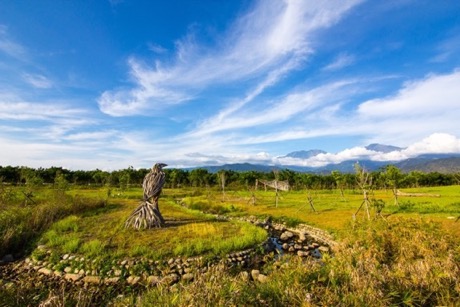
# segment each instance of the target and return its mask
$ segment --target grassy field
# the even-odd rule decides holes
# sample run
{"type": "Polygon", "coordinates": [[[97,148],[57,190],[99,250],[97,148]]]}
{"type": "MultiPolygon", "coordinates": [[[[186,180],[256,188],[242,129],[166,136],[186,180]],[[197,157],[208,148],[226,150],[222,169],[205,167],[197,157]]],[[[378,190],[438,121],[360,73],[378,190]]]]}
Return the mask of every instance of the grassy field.
{"type": "MultiPolygon", "coordinates": [[[[136,305],[141,306],[203,306],[212,301],[215,305],[296,306],[323,305],[356,306],[384,306],[455,305],[460,304],[460,221],[455,221],[460,215],[460,186],[406,189],[400,192],[423,194],[416,196],[400,196],[396,206],[391,190],[374,191],[369,198],[381,200],[384,205],[378,217],[374,206],[370,208],[370,222],[363,208],[353,217],[364,200],[360,191],[345,190],[343,198],[338,190],[322,190],[281,192],[275,206],[275,191],[228,191],[224,194],[217,190],[207,189],[164,189],[160,202],[160,209],[167,222],[166,228],[137,231],[123,228],[125,220],[137,205],[142,192],[140,188],[120,190],[77,188],[61,193],[44,189],[37,191],[34,204],[24,205],[20,194],[10,190],[11,201],[0,206],[0,250],[4,253],[21,253],[29,255],[37,244],[45,244],[57,254],[74,253],[102,261],[130,257],[161,259],[176,256],[219,255],[253,246],[267,238],[265,231],[248,223],[218,220],[215,215],[271,217],[290,226],[305,223],[330,231],[341,244],[333,257],[326,254],[321,262],[285,257],[262,268],[262,272],[270,277],[266,283],[253,282],[244,276],[224,271],[213,271],[198,277],[193,284],[180,284],[172,288],[163,285],[149,289],[141,295],[130,295],[116,298],[111,296],[104,302],[120,306],[136,305]]],[[[91,294],[57,293],[52,290],[9,288],[3,287],[0,277],[0,300],[10,301],[29,293],[23,300],[49,296],[78,305],[89,306],[98,302],[91,294]],[[35,291],[48,291],[46,295],[37,296],[35,291]]]]}
{"type": "Polygon", "coordinates": [[[166,220],[166,228],[139,231],[124,228],[124,224],[127,217],[137,205],[137,201],[129,199],[115,199],[112,203],[101,209],[90,211],[80,215],[72,215],[54,224],[43,236],[40,243],[57,250],[62,254],[69,253],[75,253],[87,257],[121,258],[130,257],[144,257],[154,260],[158,260],[174,256],[221,255],[237,250],[241,250],[255,245],[265,240],[267,235],[265,231],[250,224],[238,222],[216,220],[214,216],[182,207],[174,203],[165,201],[161,208],[166,220]]]}
{"type": "MultiPolygon", "coordinates": [[[[322,190],[281,192],[278,201],[278,206],[275,206],[275,192],[259,190],[254,192],[244,191],[237,191],[227,192],[223,198],[221,193],[208,191],[196,196],[188,196],[181,199],[188,207],[192,207],[215,213],[223,213],[236,216],[240,215],[271,216],[287,223],[303,222],[329,231],[338,234],[353,220],[353,216],[363,202],[363,196],[359,191],[345,190],[343,198],[338,190],[322,190]],[[307,197],[311,197],[315,212],[314,212],[307,197]],[[253,194],[255,198],[255,205],[252,204],[253,194]]],[[[384,200],[385,206],[381,212],[382,216],[388,219],[396,217],[420,217],[438,222],[448,231],[460,237],[460,222],[454,222],[460,214],[460,186],[448,186],[446,187],[438,187],[400,190],[401,192],[426,194],[429,196],[419,196],[415,197],[405,196],[398,196],[399,205],[395,205],[393,195],[390,190],[384,190],[374,191],[368,198],[384,200]]],[[[364,220],[368,218],[363,207],[356,216],[356,220],[364,220]]],[[[165,197],[177,198],[177,192],[173,190],[165,190],[165,197]]],[[[375,218],[375,208],[370,207],[371,218],[375,218]]],[[[194,193],[190,190],[189,195],[194,193]]]]}

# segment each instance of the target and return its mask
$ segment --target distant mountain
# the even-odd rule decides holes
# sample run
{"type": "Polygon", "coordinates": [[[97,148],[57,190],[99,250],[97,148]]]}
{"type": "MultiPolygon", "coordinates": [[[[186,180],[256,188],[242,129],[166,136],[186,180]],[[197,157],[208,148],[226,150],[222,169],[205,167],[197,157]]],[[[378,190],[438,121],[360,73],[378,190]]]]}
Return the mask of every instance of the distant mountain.
{"type": "Polygon", "coordinates": [[[376,171],[383,168],[387,165],[394,165],[405,173],[416,170],[425,172],[455,173],[460,172],[460,155],[441,158],[429,158],[427,157],[407,159],[399,162],[383,161],[359,160],[361,161],[352,160],[344,161],[337,164],[331,164],[319,167],[308,167],[285,165],[263,165],[246,163],[228,164],[217,166],[207,166],[199,167],[209,171],[210,172],[215,173],[223,169],[241,172],[246,171],[271,172],[275,169],[288,169],[293,171],[323,174],[329,174],[335,170],[345,173],[355,173],[354,165],[357,162],[368,171],[376,171]]]}
{"type": "MultiPolygon", "coordinates": [[[[343,173],[355,173],[354,165],[358,161],[367,171],[375,171],[385,167],[387,165],[394,165],[399,168],[402,172],[409,172],[415,170],[426,172],[432,172],[449,173],[460,172],[460,154],[423,154],[416,157],[400,161],[383,161],[361,160],[349,160],[334,164],[330,164],[319,167],[290,165],[268,165],[244,163],[239,163],[200,167],[214,173],[220,170],[247,171],[270,172],[276,169],[287,169],[299,172],[306,172],[326,174],[330,174],[332,171],[337,170],[343,173]]],[[[287,157],[305,160],[328,152],[314,148],[313,150],[304,150],[291,152],[281,158],[287,157]]],[[[400,151],[404,149],[396,146],[374,143],[365,147],[366,149],[378,152],[387,153],[395,151],[400,151]]]]}
{"type": "Polygon", "coordinates": [[[285,157],[289,157],[301,159],[306,159],[322,154],[326,153],[325,151],[317,149],[312,149],[314,150],[307,150],[295,151],[287,154],[285,157]]]}
{"type": "Polygon", "coordinates": [[[448,157],[436,158],[429,158],[429,155],[424,155],[424,157],[420,157],[408,159],[394,164],[404,172],[416,171],[427,172],[452,173],[456,173],[460,172],[460,155],[456,155],[448,157]]]}
{"type": "Polygon", "coordinates": [[[378,152],[387,153],[395,151],[400,151],[404,149],[402,148],[390,145],[386,145],[375,143],[374,143],[364,147],[368,150],[370,150],[378,152]]]}

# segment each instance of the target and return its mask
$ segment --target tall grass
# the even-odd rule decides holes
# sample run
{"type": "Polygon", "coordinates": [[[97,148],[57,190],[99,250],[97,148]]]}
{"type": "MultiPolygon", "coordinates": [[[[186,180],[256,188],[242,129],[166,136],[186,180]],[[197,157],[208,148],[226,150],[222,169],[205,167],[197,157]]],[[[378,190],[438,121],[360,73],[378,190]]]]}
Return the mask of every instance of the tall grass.
{"type": "MultiPolygon", "coordinates": [[[[58,198],[50,197],[49,200],[44,200],[32,205],[26,206],[22,206],[15,204],[9,204],[3,205],[0,209],[0,257],[6,254],[24,255],[32,249],[34,244],[41,234],[55,222],[69,215],[81,213],[91,209],[103,207],[105,204],[104,200],[97,199],[83,198],[78,196],[72,197],[66,195],[62,195],[58,198]]],[[[45,190],[40,192],[45,194],[49,191],[45,190]]],[[[44,197],[40,194],[38,198],[44,197]]]]}
{"type": "Polygon", "coordinates": [[[162,286],[150,290],[140,298],[139,305],[144,306],[160,305],[165,306],[205,306],[211,302],[217,306],[308,306],[312,305],[329,306],[415,306],[456,305],[460,303],[460,250],[457,239],[451,238],[441,230],[437,224],[416,220],[398,219],[388,223],[383,221],[349,226],[349,235],[345,238],[342,246],[333,257],[326,255],[321,262],[317,261],[285,257],[277,263],[264,267],[262,272],[270,274],[267,283],[251,282],[244,278],[216,270],[198,277],[195,283],[171,289],[162,286]]]}
{"type": "Polygon", "coordinates": [[[229,227],[222,223],[211,223],[192,223],[178,228],[177,237],[178,238],[174,250],[174,255],[179,256],[193,256],[208,253],[216,255],[223,255],[232,251],[246,249],[254,246],[264,241],[267,237],[267,233],[263,229],[247,223],[235,222],[235,226],[229,227]],[[185,236],[188,240],[182,240],[185,236]]]}

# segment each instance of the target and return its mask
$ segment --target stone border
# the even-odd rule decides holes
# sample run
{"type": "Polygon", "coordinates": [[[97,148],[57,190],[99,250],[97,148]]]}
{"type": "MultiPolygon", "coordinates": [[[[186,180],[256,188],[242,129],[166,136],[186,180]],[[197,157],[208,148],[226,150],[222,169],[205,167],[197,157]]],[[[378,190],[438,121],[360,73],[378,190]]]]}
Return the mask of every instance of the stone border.
{"type": "MultiPolygon", "coordinates": [[[[337,244],[328,233],[320,229],[303,224],[295,228],[288,228],[282,224],[271,223],[270,218],[263,221],[254,217],[238,218],[231,218],[218,216],[217,219],[236,220],[248,222],[264,228],[269,232],[270,237],[260,245],[253,248],[228,254],[222,258],[215,257],[211,258],[197,257],[184,258],[178,257],[160,261],[149,260],[144,258],[116,260],[105,262],[103,267],[95,260],[87,259],[77,255],[66,254],[60,257],[59,263],[51,263],[50,260],[52,252],[42,245],[36,248],[42,251],[43,259],[26,258],[23,264],[44,275],[60,277],[76,284],[104,284],[108,285],[123,282],[133,286],[139,285],[150,286],[161,284],[171,285],[180,281],[187,282],[193,281],[197,275],[208,271],[211,267],[218,266],[225,268],[237,267],[244,271],[246,269],[252,269],[256,266],[255,259],[257,254],[274,252],[279,254],[286,253],[295,254],[300,257],[311,257],[320,259],[323,253],[330,253],[332,248],[337,244]]],[[[265,280],[264,275],[254,273],[253,280],[265,280]]]]}

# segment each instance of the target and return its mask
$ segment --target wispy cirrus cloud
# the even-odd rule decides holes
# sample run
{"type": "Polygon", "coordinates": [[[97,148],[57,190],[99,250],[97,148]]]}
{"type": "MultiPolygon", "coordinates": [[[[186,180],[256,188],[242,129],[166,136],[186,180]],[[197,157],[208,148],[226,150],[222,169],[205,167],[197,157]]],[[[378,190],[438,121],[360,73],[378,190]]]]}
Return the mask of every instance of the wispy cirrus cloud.
{"type": "Polygon", "coordinates": [[[0,97],[0,119],[17,120],[42,120],[53,121],[59,118],[63,118],[67,119],[72,118],[78,118],[86,114],[86,111],[68,106],[58,103],[35,102],[21,101],[2,101],[0,97]]]}
{"type": "Polygon", "coordinates": [[[325,66],[322,70],[325,71],[336,71],[351,65],[354,64],[355,60],[355,56],[349,54],[343,53],[341,53],[335,58],[333,62],[325,66]]]}
{"type": "Polygon", "coordinates": [[[43,89],[48,89],[53,87],[53,82],[49,79],[43,75],[37,74],[32,74],[26,73],[22,75],[22,76],[25,81],[31,85],[36,88],[43,89]]]}
{"type": "Polygon", "coordinates": [[[333,1],[319,4],[296,0],[284,1],[258,1],[248,13],[239,18],[233,25],[213,47],[200,45],[197,37],[192,33],[176,43],[176,61],[172,64],[156,62],[154,67],[131,57],[129,63],[130,71],[134,84],[132,88],[105,91],[98,100],[101,111],[113,116],[121,116],[132,115],[168,104],[174,104],[193,99],[205,88],[258,78],[265,83],[269,75],[281,67],[292,69],[301,64],[305,58],[313,50],[309,43],[315,31],[328,27],[336,22],[352,7],[362,1],[357,0],[333,1]]]}
{"type": "Polygon", "coordinates": [[[436,55],[432,58],[431,57],[431,62],[438,63],[442,63],[447,61],[451,58],[457,55],[460,51],[460,34],[458,30],[458,28],[456,32],[457,33],[450,34],[450,36],[448,37],[443,41],[439,43],[435,51],[436,55]]]}
{"type": "MultiPolygon", "coordinates": [[[[188,133],[186,137],[195,136],[199,137],[205,134],[228,130],[236,130],[249,127],[254,127],[266,125],[271,125],[291,121],[295,118],[306,118],[310,113],[319,109],[329,109],[336,103],[345,97],[347,90],[356,82],[352,80],[344,80],[335,82],[314,88],[301,91],[300,90],[289,92],[283,96],[251,109],[245,109],[241,112],[228,112],[224,115],[220,114],[203,122],[194,130],[188,133]]],[[[287,128],[292,134],[292,123],[287,128]]],[[[250,142],[255,142],[252,137],[250,142]]],[[[300,121],[304,124],[304,119],[300,121]]]]}
{"type": "Polygon", "coordinates": [[[11,39],[8,34],[8,28],[4,25],[0,25],[0,52],[1,52],[10,56],[14,58],[22,59],[26,54],[26,51],[24,47],[20,44],[11,39]]]}

